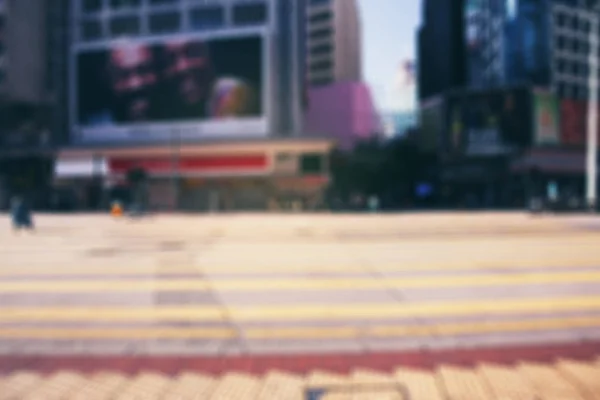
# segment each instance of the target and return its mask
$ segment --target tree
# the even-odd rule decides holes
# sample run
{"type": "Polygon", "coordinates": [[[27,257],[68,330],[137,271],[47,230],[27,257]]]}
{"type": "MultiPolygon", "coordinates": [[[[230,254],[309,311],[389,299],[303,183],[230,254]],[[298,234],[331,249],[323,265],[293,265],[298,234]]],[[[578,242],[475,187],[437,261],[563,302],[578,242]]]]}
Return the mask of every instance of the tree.
{"type": "Polygon", "coordinates": [[[130,169],[127,173],[127,180],[130,185],[135,186],[136,186],[142,183],[147,179],[147,175],[146,171],[142,168],[137,167],[130,169]]]}

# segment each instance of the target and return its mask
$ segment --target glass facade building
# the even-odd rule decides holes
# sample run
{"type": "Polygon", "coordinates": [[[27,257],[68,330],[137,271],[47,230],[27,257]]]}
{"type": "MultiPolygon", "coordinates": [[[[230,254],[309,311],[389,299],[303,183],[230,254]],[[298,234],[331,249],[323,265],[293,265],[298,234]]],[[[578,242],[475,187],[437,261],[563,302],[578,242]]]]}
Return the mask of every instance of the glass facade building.
{"type": "Polygon", "coordinates": [[[475,86],[490,87],[501,85],[527,84],[552,90],[561,98],[578,99],[586,99],[589,72],[588,59],[590,46],[589,39],[589,19],[592,2],[585,0],[471,0],[470,5],[465,11],[465,17],[468,22],[474,20],[472,15],[476,13],[479,29],[466,29],[471,36],[466,37],[470,50],[476,42],[477,59],[472,52],[469,61],[469,79],[475,86]]]}

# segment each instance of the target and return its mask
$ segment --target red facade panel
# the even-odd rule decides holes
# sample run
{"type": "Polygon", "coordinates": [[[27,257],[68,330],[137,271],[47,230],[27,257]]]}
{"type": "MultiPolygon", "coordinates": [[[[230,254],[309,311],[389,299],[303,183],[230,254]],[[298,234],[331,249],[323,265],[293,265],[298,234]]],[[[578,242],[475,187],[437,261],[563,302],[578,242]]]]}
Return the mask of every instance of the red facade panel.
{"type": "MultiPolygon", "coordinates": [[[[587,102],[574,100],[561,100],[561,144],[577,146],[582,146],[586,144],[587,128],[587,102]]],[[[597,134],[600,132],[600,125],[597,134]]],[[[599,109],[599,116],[600,114],[600,107],[599,109]]]]}
{"type": "Polygon", "coordinates": [[[125,173],[129,170],[135,168],[142,168],[150,173],[169,172],[175,168],[182,172],[213,172],[233,170],[239,171],[248,170],[266,169],[268,165],[267,155],[262,154],[258,155],[211,156],[199,157],[181,157],[175,166],[172,158],[114,158],[109,161],[109,167],[111,172],[116,174],[125,173]]]}

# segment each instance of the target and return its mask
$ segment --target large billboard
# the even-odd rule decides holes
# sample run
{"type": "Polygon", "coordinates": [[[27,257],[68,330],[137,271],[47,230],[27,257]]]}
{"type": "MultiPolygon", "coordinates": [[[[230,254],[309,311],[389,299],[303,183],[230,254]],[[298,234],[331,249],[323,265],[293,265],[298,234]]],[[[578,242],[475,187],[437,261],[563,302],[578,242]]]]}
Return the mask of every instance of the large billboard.
{"type": "Polygon", "coordinates": [[[448,152],[459,153],[474,156],[490,156],[507,154],[531,144],[531,111],[529,91],[525,89],[507,89],[501,90],[457,93],[449,97],[449,105],[447,126],[444,145],[448,152]]]}
{"type": "Polygon", "coordinates": [[[257,34],[253,36],[210,38],[212,39],[174,37],[151,41],[119,41],[107,46],[78,50],[75,55],[76,77],[74,95],[74,128],[80,140],[104,141],[127,140],[141,141],[152,140],[193,139],[231,137],[237,138],[264,136],[268,133],[268,116],[265,92],[265,49],[263,35],[257,34]]]}

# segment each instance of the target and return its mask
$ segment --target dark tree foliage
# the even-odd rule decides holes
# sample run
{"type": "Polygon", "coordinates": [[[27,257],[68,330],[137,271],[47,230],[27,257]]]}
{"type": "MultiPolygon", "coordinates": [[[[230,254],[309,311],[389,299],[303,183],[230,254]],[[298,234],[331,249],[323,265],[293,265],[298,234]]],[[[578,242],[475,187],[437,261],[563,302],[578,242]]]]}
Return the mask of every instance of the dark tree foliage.
{"type": "Polygon", "coordinates": [[[365,196],[373,195],[397,197],[405,197],[407,201],[418,182],[429,178],[429,171],[435,166],[435,157],[422,153],[414,142],[406,138],[399,138],[387,141],[369,140],[357,144],[352,151],[333,150],[330,159],[331,173],[333,182],[331,190],[337,197],[344,199],[353,194],[359,194],[365,196]]]}
{"type": "Polygon", "coordinates": [[[144,182],[147,178],[147,172],[142,168],[132,168],[134,169],[130,169],[127,173],[127,181],[133,186],[139,185],[140,184],[144,182]]]}

